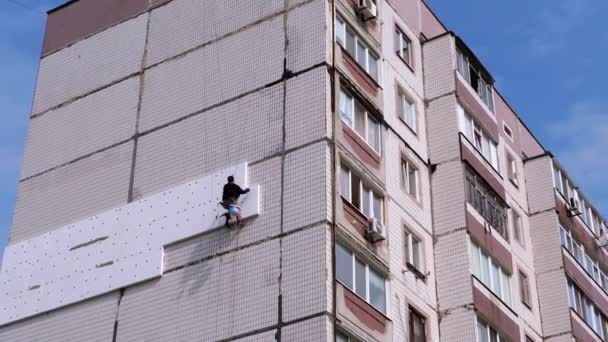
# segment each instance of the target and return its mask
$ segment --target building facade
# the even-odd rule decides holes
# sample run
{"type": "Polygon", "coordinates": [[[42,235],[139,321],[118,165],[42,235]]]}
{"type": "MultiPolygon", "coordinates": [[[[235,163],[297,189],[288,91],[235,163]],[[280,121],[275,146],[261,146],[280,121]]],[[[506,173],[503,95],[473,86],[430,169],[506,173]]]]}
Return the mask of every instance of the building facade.
{"type": "Polygon", "coordinates": [[[129,0],[74,0],[49,12],[11,233],[0,276],[0,340],[5,341],[477,341],[608,341],[608,259],[605,221],[551,153],[541,145],[493,85],[493,77],[461,38],[446,28],[423,0],[265,0],[261,1],[129,0]],[[253,190],[242,198],[243,227],[224,228],[217,216],[223,212],[217,204],[227,174],[253,190]]]}

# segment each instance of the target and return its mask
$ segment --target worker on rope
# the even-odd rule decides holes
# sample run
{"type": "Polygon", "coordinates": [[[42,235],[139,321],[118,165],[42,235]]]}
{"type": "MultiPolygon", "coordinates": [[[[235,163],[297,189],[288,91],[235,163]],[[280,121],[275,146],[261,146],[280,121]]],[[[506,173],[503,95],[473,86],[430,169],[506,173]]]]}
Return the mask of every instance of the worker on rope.
{"type": "Polygon", "coordinates": [[[239,226],[241,221],[240,208],[237,203],[240,195],[248,193],[250,190],[249,188],[243,189],[238,185],[234,183],[234,177],[230,175],[227,179],[228,183],[224,185],[221,206],[228,211],[224,215],[226,218],[226,222],[225,224],[228,228],[230,219],[232,216],[236,217],[236,221],[239,226]]]}

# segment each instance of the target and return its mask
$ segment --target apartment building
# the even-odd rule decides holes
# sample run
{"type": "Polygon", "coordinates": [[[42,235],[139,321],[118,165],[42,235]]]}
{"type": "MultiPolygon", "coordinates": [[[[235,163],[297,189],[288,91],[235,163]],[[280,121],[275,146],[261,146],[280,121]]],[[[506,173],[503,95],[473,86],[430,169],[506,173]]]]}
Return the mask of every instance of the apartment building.
{"type": "Polygon", "coordinates": [[[494,86],[492,76],[460,37],[446,28],[422,0],[265,0],[261,1],[131,0],[73,0],[49,13],[13,222],[0,276],[0,340],[5,341],[457,341],[608,341],[608,259],[604,220],[552,154],[541,145],[494,86]],[[229,175],[252,191],[241,198],[242,227],[224,228],[219,204],[222,186],[229,175]]]}

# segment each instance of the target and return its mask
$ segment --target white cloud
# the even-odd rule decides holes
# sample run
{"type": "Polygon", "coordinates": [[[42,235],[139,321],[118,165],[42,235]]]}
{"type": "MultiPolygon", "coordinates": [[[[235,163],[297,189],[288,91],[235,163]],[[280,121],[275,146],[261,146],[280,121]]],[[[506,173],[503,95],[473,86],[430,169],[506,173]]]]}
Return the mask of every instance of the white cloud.
{"type": "Polygon", "coordinates": [[[557,147],[554,151],[558,160],[564,165],[568,173],[573,177],[575,181],[590,198],[595,206],[602,210],[604,215],[608,217],[608,111],[608,107],[591,103],[585,103],[581,102],[573,106],[566,120],[548,124],[547,131],[557,147]]]}

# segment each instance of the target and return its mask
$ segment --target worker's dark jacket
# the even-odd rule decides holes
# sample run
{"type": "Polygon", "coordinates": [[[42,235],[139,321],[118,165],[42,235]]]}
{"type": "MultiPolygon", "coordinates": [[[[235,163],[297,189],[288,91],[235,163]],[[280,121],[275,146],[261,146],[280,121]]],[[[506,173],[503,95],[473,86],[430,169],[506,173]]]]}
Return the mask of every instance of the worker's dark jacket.
{"type": "Polygon", "coordinates": [[[223,190],[222,201],[225,202],[229,201],[232,202],[236,202],[242,193],[243,194],[248,193],[248,189],[243,190],[241,187],[234,183],[227,183],[226,185],[225,183],[223,190]]]}

